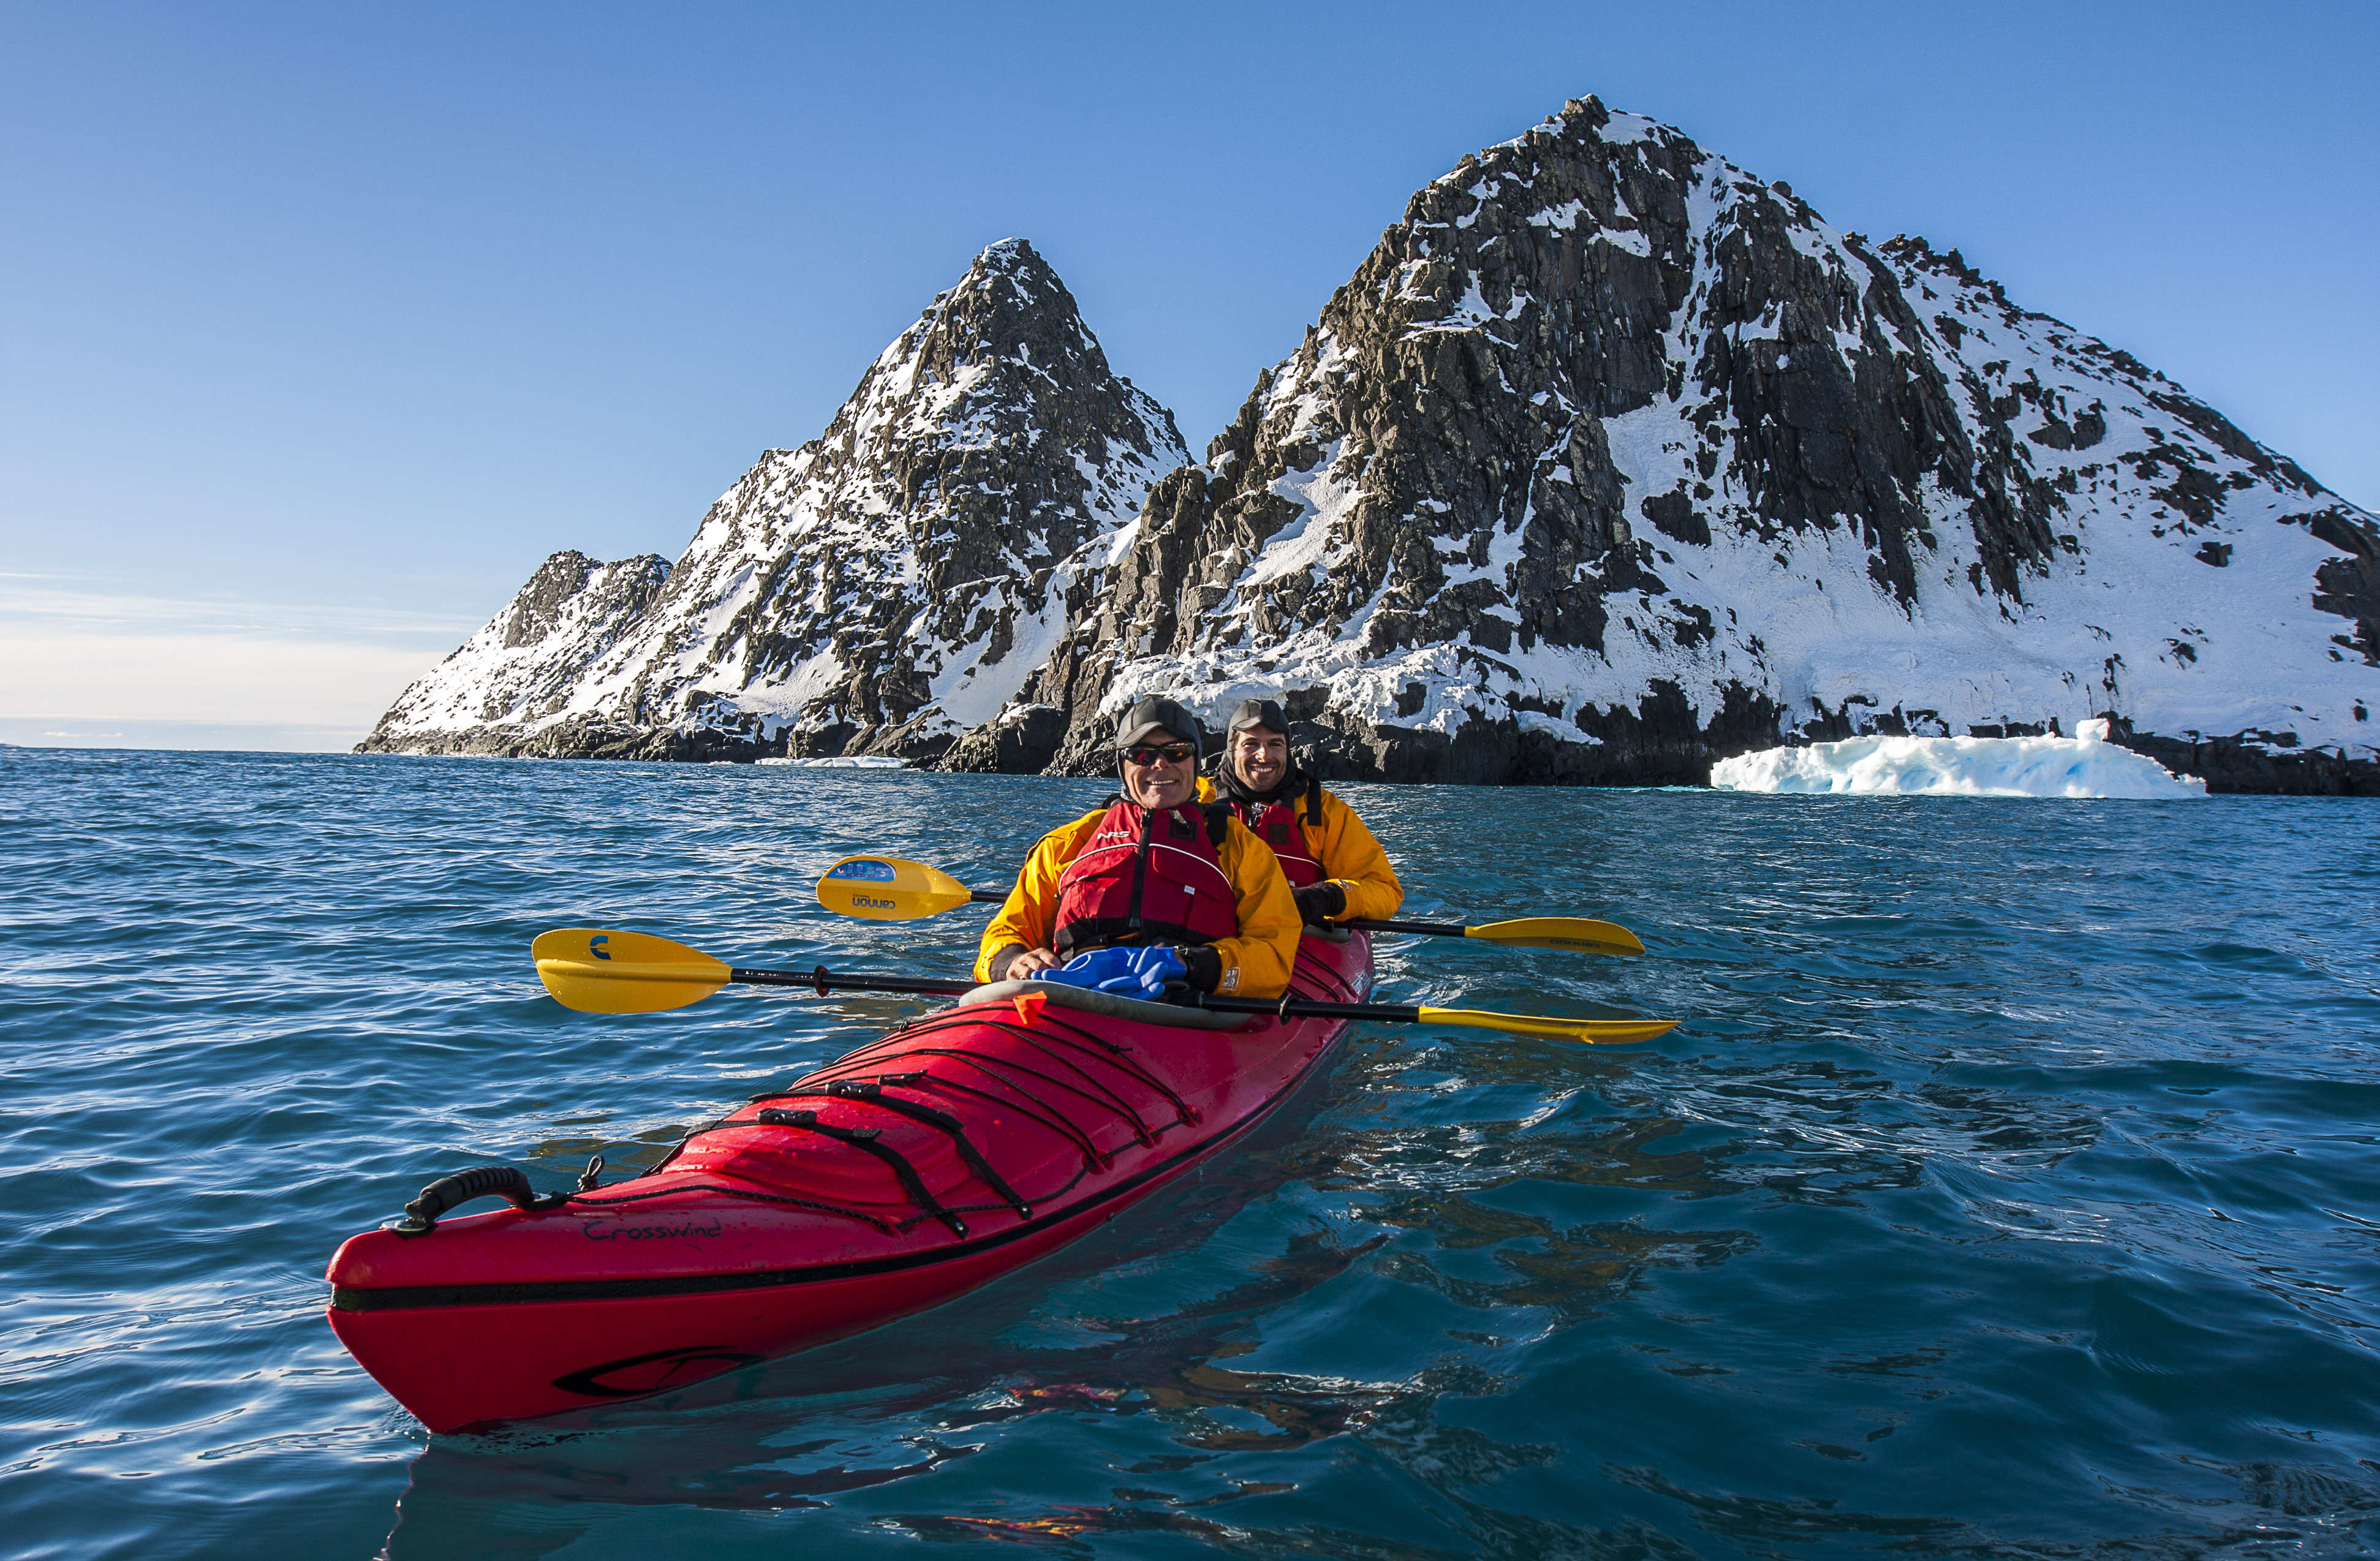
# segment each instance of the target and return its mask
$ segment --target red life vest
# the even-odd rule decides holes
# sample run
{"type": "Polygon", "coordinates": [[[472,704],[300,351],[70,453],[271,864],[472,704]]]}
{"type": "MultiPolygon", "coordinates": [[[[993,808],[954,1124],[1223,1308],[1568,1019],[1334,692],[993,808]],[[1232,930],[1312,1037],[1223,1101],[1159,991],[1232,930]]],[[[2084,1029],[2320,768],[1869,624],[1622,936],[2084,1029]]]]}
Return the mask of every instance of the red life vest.
{"type": "Polygon", "coordinates": [[[1061,874],[1052,947],[1061,956],[1099,946],[1200,945],[1238,935],[1237,889],[1220,862],[1220,844],[1230,824],[1228,809],[1193,804],[1156,812],[1116,798],[1084,847],[1061,874]]]}
{"type": "MultiPolygon", "coordinates": [[[[1322,882],[1329,876],[1321,862],[1314,857],[1307,838],[1298,823],[1295,810],[1287,799],[1266,802],[1234,799],[1228,804],[1247,827],[1273,849],[1285,878],[1294,888],[1322,882]]],[[[1306,822],[1319,826],[1321,819],[1319,782],[1308,780],[1304,796],[1306,822]]]]}

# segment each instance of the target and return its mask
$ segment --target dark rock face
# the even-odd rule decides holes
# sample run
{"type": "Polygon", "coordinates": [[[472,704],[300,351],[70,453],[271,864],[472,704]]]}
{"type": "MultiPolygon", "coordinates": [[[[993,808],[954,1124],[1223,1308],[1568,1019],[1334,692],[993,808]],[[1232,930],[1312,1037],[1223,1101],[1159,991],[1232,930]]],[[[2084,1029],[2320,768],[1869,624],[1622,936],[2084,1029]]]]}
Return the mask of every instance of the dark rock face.
{"type": "Polygon", "coordinates": [[[977,728],[959,740],[942,759],[941,768],[956,773],[1033,774],[1043,771],[1054,757],[1068,727],[1064,713],[1050,705],[1032,704],[1014,707],[998,721],[977,728]]]}
{"type": "Polygon", "coordinates": [[[2193,741],[2122,730],[2111,734],[2111,741],[2149,757],[2174,774],[2194,775],[2206,781],[2210,792],[2327,796],[2380,796],[2380,765],[2333,750],[2290,751],[2287,745],[2271,740],[2288,734],[2265,734],[2262,740],[2237,738],[2193,741]]]}
{"type": "Polygon", "coordinates": [[[1189,457],[1168,412],[1112,372],[1062,284],[1026,242],[995,244],[877,360],[821,437],[794,451],[771,451],[710,510],[676,565],[634,560],[657,587],[580,633],[569,611],[600,567],[577,554],[556,555],[497,621],[403,696],[365,747],[388,750],[708,759],[871,751],[929,758],[1003,708],[1064,628],[1069,601],[1096,586],[1111,536],[1134,519],[1153,482],[1189,457]]]}
{"type": "Polygon", "coordinates": [[[2309,533],[2341,555],[2316,568],[2313,604],[2320,610],[2336,615],[2352,624],[2352,631],[2333,634],[2333,642],[2360,657],[2367,665],[2380,665],[2380,541],[2368,518],[2342,506],[2306,518],[2309,533]]]}
{"type": "Polygon", "coordinates": [[[2355,712],[2380,689],[2380,534],[2372,521],[2130,357],[2017,307],[1954,251],[1835,233],[1782,185],[1765,185],[1667,128],[1585,100],[1423,189],[1289,359],[1269,371],[1202,468],[1172,474],[1153,492],[1130,547],[1019,699],[1068,715],[1054,768],[1101,774],[1113,713],[1146,691],[1175,693],[1211,717],[1243,695],[1293,690],[1309,709],[1296,735],[1324,773],[1345,778],[1559,784],[1698,782],[1728,753],[1870,731],[1938,735],[2047,727],[2101,714],[2263,775],[2277,738],[2372,758],[2355,712]]]}

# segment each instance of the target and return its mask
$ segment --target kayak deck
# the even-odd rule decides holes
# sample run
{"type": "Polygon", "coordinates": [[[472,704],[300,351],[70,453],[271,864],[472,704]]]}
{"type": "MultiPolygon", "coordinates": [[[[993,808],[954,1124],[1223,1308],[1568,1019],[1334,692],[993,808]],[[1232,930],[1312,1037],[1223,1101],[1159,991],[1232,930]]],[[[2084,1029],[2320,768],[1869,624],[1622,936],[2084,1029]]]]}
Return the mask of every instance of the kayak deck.
{"type": "MultiPolygon", "coordinates": [[[[424,1236],[370,1231],[346,1241],[330,1263],[332,1327],[366,1370],[434,1433],[645,1396],[848,1335],[941,1302],[1060,1248],[1187,1171],[1252,1128],[1309,1073],[1344,1031],[1341,1020],[1258,1018],[1237,1031],[1183,1029],[1079,1011],[1027,997],[977,1001],[926,1015],[693,1131],[652,1171],[535,1212],[513,1209],[450,1218],[424,1236]]],[[[1291,989],[1300,996],[1359,1002],[1370,994],[1370,945],[1357,933],[1346,943],[1305,939],[1291,989]]]]}

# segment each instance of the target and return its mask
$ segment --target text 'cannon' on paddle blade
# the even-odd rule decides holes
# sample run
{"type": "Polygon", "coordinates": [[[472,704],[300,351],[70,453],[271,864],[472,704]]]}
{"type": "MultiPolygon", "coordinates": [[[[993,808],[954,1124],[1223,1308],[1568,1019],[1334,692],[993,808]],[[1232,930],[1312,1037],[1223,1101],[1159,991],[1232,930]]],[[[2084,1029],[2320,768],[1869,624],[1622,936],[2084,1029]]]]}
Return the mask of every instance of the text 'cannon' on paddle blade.
{"type": "Polygon", "coordinates": [[[973,896],[967,887],[948,875],[926,864],[890,857],[853,856],[837,862],[819,881],[816,893],[820,907],[837,914],[880,921],[908,921],[932,916],[969,903],[973,896]]]}

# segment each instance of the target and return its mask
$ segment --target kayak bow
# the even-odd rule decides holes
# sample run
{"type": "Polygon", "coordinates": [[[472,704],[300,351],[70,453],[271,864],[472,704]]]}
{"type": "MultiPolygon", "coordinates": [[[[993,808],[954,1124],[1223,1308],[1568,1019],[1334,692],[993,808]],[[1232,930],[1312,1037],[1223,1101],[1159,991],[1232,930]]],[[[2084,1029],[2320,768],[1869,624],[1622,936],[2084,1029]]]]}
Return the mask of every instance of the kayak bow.
{"type": "MultiPolygon", "coordinates": [[[[1346,1017],[1244,1017],[1168,1007],[1038,983],[1002,983],[924,1017],[693,1130],[654,1169],[625,1181],[539,1198],[517,1169],[494,1166],[432,1184],[403,1219],[348,1239],[330,1262],[332,1327],[366,1370],[433,1432],[555,1413],[667,1392],[937,1305],[1060,1249],[1203,1164],[1252,1129],[1322,1062],[1346,1029],[1346,1017]],[[453,1216],[456,1202],[492,1193],[512,1207],[453,1216]]],[[[1344,943],[1305,939],[1292,989],[1305,999],[1363,1004],[1373,981],[1369,945],[1360,934],[1344,943]]],[[[715,990],[731,968],[713,960],[688,979],[565,974],[564,980],[610,983],[609,998],[649,980],[664,994],[715,990]]],[[[681,966],[617,933],[592,964],[681,966]]]]}

